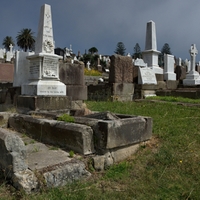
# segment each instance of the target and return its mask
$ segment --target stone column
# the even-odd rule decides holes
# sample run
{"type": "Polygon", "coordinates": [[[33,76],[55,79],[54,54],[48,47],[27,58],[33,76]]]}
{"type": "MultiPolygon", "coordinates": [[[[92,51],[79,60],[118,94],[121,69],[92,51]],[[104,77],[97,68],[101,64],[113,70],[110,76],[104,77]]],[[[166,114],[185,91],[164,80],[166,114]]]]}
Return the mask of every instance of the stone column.
{"type": "Polygon", "coordinates": [[[146,36],[145,51],[142,52],[144,62],[147,63],[148,67],[154,68],[153,69],[156,74],[163,74],[163,69],[158,66],[158,56],[160,53],[157,49],[156,33],[155,22],[151,21],[150,20],[147,24],[146,29],[146,36]]]}

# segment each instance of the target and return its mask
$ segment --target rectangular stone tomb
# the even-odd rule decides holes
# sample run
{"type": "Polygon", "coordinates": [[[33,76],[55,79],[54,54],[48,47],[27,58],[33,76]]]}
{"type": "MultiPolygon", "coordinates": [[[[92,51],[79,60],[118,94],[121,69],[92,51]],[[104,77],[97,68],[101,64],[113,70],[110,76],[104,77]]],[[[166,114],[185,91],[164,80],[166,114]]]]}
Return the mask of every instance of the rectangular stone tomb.
{"type": "Polygon", "coordinates": [[[152,135],[152,118],[148,117],[137,116],[125,115],[114,114],[109,112],[106,112],[102,113],[98,113],[85,116],[81,117],[75,117],[75,122],[85,124],[91,126],[94,132],[95,142],[95,143],[97,150],[103,150],[121,147],[139,143],[150,139],[152,135]]]}
{"type": "Polygon", "coordinates": [[[152,68],[147,67],[141,68],[143,67],[139,67],[138,82],[138,84],[155,84],[156,86],[157,82],[156,77],[155,74],[155,73],[152,68]]]}
{"type": "Polygon", "coordinates": [[[19,114],[14,114],[8,118],[8,126],[19,132],[24,133],[41,142],[54,145],[74,151],[85,155],[94,153],[93,131],[92,131],[91,127],[85,125],[72,123],[68,123],[55,120],[41,119],[34,118],[31,116],[19,114]]]}

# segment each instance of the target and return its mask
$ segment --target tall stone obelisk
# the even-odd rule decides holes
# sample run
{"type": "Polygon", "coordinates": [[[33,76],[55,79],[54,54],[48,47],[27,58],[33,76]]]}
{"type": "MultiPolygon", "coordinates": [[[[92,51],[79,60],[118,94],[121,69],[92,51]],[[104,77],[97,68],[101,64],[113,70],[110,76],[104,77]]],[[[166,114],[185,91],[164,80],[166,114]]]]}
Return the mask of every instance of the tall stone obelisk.
{"type": "Polygon", "coordinates": [[[66,96],[66,85],[59,81],[59,59],[63,58],[55,54],[54,55],[54,50],[53,29],[52,22],[51,7],[50,5],[44,4],[41,8],[40,18],[37,37],[36,41],[35,50],[35,54],[27,57],[30,62],[29,71],[29,82],[24,84],[22,87],[22,95],[28,95],[35,96],[33,95],[54,96],[66,96]]]}
{"type": "Polygon", "coordinates": [[[144,62],[147,63],[147,66],[152,68],[154,70],[155,74],[163,74],[163,69],[159,67],[158,62],[158,56],[160,53],[161,52],[157,51],[157,46],[156,31],[155,22],[151,21],[147,22],[146,31],[146,38],[145,47],[145,51],[142,52],[144,62]]]}

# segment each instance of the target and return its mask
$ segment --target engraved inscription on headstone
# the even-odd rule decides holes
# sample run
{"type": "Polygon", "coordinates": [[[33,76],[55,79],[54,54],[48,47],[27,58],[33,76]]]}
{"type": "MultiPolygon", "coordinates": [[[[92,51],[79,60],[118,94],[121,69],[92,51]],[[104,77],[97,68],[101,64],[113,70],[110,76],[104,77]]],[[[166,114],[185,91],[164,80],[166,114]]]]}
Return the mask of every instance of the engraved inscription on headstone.
{"type": "Polygon", "coordinates": [[[143,68],[139,67],[139,75],[138,79],[139,77],[138,83],[141,84],[157,84],[157,81],[155,75],[155,71],[154,73],[153,69],[146,67],[143,68]]]}
{"type": "Polygon", "coordinates": [[[36,79],[40,78],[40,69],[39,71],[40,67],[40,60],[39,59],[37,60],[31,60],[30,63],[30,69],[29,70],[30,74],[30,78],[32,79],[36,79]]]}
{"type": "Polygon", "coordinates": [[[57,96],[61,95],[65,95],[63,89],[64,88],[62,88],[58,85],[43,85],[39,87],[38,90],[38,95],[51,95],[55,96],[59,95],[57,96]]]}
{"type": "Polygon", "coordinates": [[[57,59],[49,56],[45,56],[43,59],[43,77],[52,78],[58,78],[58,63],[57,59]]]}

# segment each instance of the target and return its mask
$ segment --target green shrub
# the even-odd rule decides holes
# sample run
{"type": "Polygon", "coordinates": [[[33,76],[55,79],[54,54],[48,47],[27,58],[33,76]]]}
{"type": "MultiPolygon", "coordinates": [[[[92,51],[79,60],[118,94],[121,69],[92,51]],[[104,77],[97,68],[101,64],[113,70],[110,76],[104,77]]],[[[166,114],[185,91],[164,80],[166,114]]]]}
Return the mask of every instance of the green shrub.
{"type": "Polygon", "coordinates": [[[70,158],[74,157],[74,151],[71,150],[69,153],[69,157],[72,157],[70,158]]]}
{"type": "Polygon", "coordinates": [[[57,120],[59,121],[63,121],[67,122],[74,123],[74,117],[67,114],[62,114],[64,115],[59,116],[57,120]]]}

